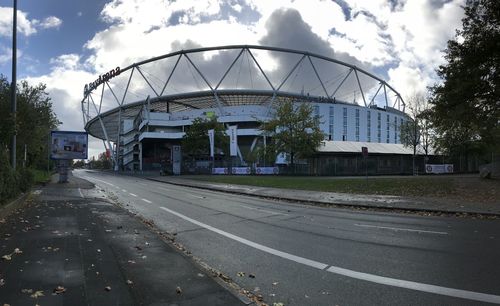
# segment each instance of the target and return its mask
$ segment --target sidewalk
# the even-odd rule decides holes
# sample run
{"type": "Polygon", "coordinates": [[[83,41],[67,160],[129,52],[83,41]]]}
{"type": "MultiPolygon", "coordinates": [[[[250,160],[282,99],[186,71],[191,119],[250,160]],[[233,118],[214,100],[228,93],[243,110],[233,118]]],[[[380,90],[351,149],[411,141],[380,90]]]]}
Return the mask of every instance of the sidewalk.
{"type": "Polygon", "coordinates": [[[199,268],[187,257],[166,243],[137,218],[111,203],[89,182],[70,176],[70,182],[66,184],[51,183],[35,191],[35,196],[22,208],[15,211],[4,219],[0,219],[0,305],[109,305],[245,305],[242,301],[199,268]]]}
{"type": "Polygon", "coordinates": [[[415,198],[395,196],[379,195],[366,195],[328,192],[310,191],[287,189],[230,184],[206,182],[181,177],[171,176],[161,176],[151,173],[141,175],[148,179],[177,185],[225,192],[281,200],[316,204],[319,205],[330,205],[345,206],[363,209],[372,208],[420,212],[425,213],[470,214],[496,216],[500,216],[500,203],[495,204],[473,203],[462,201],[458,202],[440,198],[415,198]]]}

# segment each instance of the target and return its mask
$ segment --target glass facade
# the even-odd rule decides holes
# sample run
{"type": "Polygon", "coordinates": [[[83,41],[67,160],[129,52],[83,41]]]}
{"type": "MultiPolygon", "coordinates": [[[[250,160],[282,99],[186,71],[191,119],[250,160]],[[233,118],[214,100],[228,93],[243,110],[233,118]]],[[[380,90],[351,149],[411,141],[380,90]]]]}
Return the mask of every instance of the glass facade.
{"type": "Polygon", "coordinates": [[[357,109],[355,111],[355,138],[358,143],[360,140],[360,111],[361,110],[357,109]]]}
{"type": "Polygon", "coordinates": [[[386,115],[386,143],[390,143],[390,119],[389,115],[386,115]]]}
{"type": "Polygon", "coordinates": [[[381,113],[377,113],[377,142],[380,143],[381,141],[381,113]]]}
{"type": "Polygon", "coordinates": [[[370,142],[371,142],[371,112],[369,109],[367,112],[367,141],[370,142]]]}
{"type": "Polygon", "coordinates": [[[347,108],[344,107],[343,110],[343,134],[342,139],[343,141],[347,141],[347,108]]]}
{"type": "Polygon", "coordinates": [[[333,140],[334,138],[334,108],[335,107],[331,106],[329,108],[329,140],[333,140]]]}

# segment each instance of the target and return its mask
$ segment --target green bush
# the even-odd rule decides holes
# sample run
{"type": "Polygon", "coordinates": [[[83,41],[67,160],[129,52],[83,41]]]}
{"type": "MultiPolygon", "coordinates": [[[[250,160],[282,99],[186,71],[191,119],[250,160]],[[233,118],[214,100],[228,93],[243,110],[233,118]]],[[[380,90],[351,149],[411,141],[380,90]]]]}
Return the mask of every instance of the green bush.
{"type": "Polygon", "coordinates": [[[7,153],[5,150],[0,150],[0,203],[3,203],[10,199],[14,198],[21,192],[27,192],[33,184],[34,180],[34,175],[31,169],[24,168],[20,168],[16,171],[13,170],[10,165],[7,153]]]}

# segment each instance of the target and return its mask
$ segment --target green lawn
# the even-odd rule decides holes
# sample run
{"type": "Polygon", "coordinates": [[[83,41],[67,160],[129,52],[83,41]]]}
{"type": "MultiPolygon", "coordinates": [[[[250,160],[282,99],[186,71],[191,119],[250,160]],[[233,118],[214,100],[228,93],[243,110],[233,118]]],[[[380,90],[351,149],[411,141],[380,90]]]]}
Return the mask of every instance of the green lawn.
{"type": "Polygon", "coordinates": [[[32,171],[34,175],[34,183],[37,184],[44,183],[50,180],[51,176],[51,174],[46,171],[40,170],[32,170],[32,171]]]}
{"type": "Polygon", "coordinates": [[[368,179],[362,178],[342,178],[289,176],[208,176],[196,176],[188,177],[191,179],[222,183],[282,188],[315,191],[339,192],[346,193],[369,194],[395,195],[402,196],[420,196],[424,195],[435,196],[445,196],[453,191],[454,187],[453,180],[442,177],[404,177],[386,178],[368,177],[368,179]]]}

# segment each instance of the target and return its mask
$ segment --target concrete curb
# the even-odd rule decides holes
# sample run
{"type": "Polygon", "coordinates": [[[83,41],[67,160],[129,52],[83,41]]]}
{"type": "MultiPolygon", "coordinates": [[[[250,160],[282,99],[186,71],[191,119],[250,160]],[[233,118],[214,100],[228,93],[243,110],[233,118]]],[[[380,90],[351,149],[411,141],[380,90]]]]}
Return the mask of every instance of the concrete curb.
{"type": "Polygon", "coordinates": [[[0,206],[0,218],[4,218],[11,214],[15,210],[20,208],[25,204],[26,200],[32,193],[31,189],[30,191],[24,193],[19,196],[15,199],[11,201],[4,205],[0,206]]]}
{"type": "Polygon", "coordinates": [[[193,188],[223,192],[233,194],[243,195],[266,199],[281,200],[296,203],[327,207],[333,207],[364,210],[390,211],[400,213],[426,213],[436,215],[449,215],[462,216],[466,215],[474,217],[487,217],[496,218],[500,217],[500,213],[480,211],[463,210],[463,211],[458,210],[436,209],[428,208],[402,207],[374,204],[370,205],[354,203],[351,204],[334,202],[328,202],[309,200],[300,200],[284,196],[262,195],[235,190],[231,190],[222,188],[216,188],[186,183],[167,181],[152,178],[144,177],[145,179],[158,182],[174,185],[193,188]]]}

